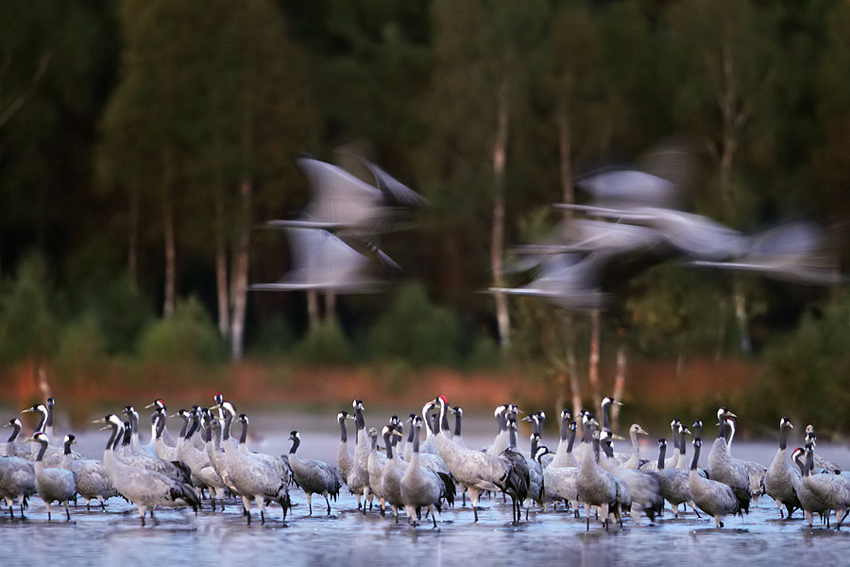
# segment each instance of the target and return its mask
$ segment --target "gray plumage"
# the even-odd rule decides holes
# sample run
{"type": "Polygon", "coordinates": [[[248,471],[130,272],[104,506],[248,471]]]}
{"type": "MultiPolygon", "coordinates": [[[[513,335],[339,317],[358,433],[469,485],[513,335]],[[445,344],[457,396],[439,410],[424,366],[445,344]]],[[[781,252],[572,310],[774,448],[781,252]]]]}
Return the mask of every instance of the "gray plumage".
{"type": "Polygon", "coordinates": [[[68,434],[65,441],[65,454],[62,467],[73,471],[76,476],[76,485],[77,493],[83,498],[88,510],[92,500],[98,500],[103,508],[105,508],[105,500],[118,496],[118,492],[110,481],[102,461],[93,459],[74,459],[69,446],[75,442],[75,435],[68,434]]]}
{"type": "Polygon", "coordinates": [[[780,437],[778,450],[766,472],[764,480],[765,491],[777,504],[782,518],[786,517],[781,507],[785,506],[789,520],[795,509],[801,508],[801,504],[795,488],[801,477],[800,473],[789,465],[786,456],[787,434],[789,428],[793,428],[793,424],[786,416],[780,420],[780,437]]]}
{"type": "Polygon", "coordinates": [[[578,463],[573,454],[573,448],[576,435],[577,426],[575,421],[569,421],[569,414],[565,409],[562,413],[562,421],[561,436],[556,454],[549,464],[547,468],[552,467],[556,468],[561,467],[577,467],[578,463]],[[565,412],[568,423],[564,424],[563,417],[565,412]]]}
{"type": "Polygon", "coordinates": [[[751,495],[750,480],[746,469],[743,464],[730,455],[727,438],[728,432],[735,425],[728,420],[736,416],[724,408],[720,408],[717,413],[720,430],[717,438],[712,446],[708,460],[711,479],[721,482],[730,486],[739,502],[743,512],[748,512],[751,495]]]}
{"type": "Polygon", "coordinates": [[[641,522],[639,514],[642,510],[649,517],[650,521],[654,521],[656,514],[660,514],[663,510],[663,499],[658,478],[654,471],[647,473],[618,466],[614,460],[610,437],[606,437],[602,441],[606,456],[600,459],[600,466],[612,475],[627,485],[632,501],[632,506],[630,510],[630,515],[638,526],[641,522]]]}
{"type": "Polygon", "coordinates": [[[260,509],[261,523],[265,521],[264,511],[267,502],[275,501],[282,506],[284,520],[291,504],[287,484],[282,480],[278,471],[264,461],[247,454],[243,454],[229,442],[232,422],[236,414],[235,409],[230,402],[225,401],[220,405],[225,415],[225,422],[222,433],[222,442],[225,453],[225,463],[229,479],[241,496],[243,504],[243,511],[249,525],[251,521],[250,508],[252,502],[260,509]]]}
{"type": "Polygon", "coordinates": [[[632,447],[632,451],[628,457],[628,458],[619,463],[619,466],[624,469],[638,470],[639,465],[641,464],[640,453],[640,447],[638,439],[638,435],[648,435],[646,431],[644,431],[640,425],[635,423],[630,426],[629,434],[632,447]]]}
{"type": "MultiPolygon", "coordinates": [[[[577,485],[578,467],[557,467],[551,465],[543,469],[544,506],[544,510],[548,509],[549,502],[553,502],[558,499],[562,500],[568,505],[578,505],[578,490],[577,485]]],[[[538,450],[547,450],[544,446],[538,450]]]]}
{"type": "Polygon", "coordinates": [[[384,501],[382,489],[384,470],[387,458],[385,454],[377,451],[377,440],[378,436],[377,431],[373,426],[368,431],[370,447],[369,453],[367,457],[367,468],[370,492],[378,498],[379,508],[381,514],[385,514],[384,505],[384,501]]]}
{"type": "Polygon", "coordinates": [[[607,530],[609,523],[609,513],[617,508],[618,487],[614,477],[600,467],[596,462],[591,443],[595,421],[587,413],[583,419],[583,436],[579,449],[579,462],[577,484],[578,500],[584,503],[587,522],[587,529],[589,529],[590,513],[591,506],[597,506],[600,510],[599,516],[607,530]]]}
{"type": "MultiPolygon", "coordinates": [[[[836,511],[836,529],[839,529],[850,508],[850,480],[841,475],[831,474],[812,474],[814,462],[813,448],[811,443],[807,443],[805,450],[805,465],[801,466],[802,477],[797,487],[797,492],[806,516],[806,522],[811,526],[814,512],[826,514],[828,518],[831,511],[836,511]]],[[[794,453],[794,460],[801,465],[802,450],[796,449],[794,453]]]]}
{"type": "Polygon", "coordinates": [[[666,440],[662,439],[659,442],[659,458],[657,464],[657,477],[659,481],[661,496],[670,503],[673,508],[675,517],[679,517],[679,504],[691,503],[692,497],[690,491],[688,471],[678,468],[666,468],[666,440]]]}
{"type": "Polygon", "coordinates": [[[22,517],[26,500],[36,492],[35,477],[35,470],[33,464],[25,458],[10,456],[0,456],[0,498],[4,499],[9,508],[10,514],[14,518],[13,503],[16,499],[19,503],[22,517]]]}
{"type": "Polygon", "coordinates": [[[31,455],[31,451],[17,442],[17,438],[19,437],[22,427],[21,419],[13,418],[2,427],[12,427],[12,432],[6,443],[0,445],[0,456],[11,456],[25,459],[29,459],[31,455]]]}
{"type": "MultiPolygon", "coordinates": [[[[163,427],[159,435],[165,445],[174,448],[176,445],[176,441],[171,434],[164,422],[163,427]]],[[[155,409],[154,413],[159,413],[165,418],[167,409],[163,399],[158,399],[151,403],[144,407],[147,408],[153,408],[155,409]]]]}
{"type": "Polygon", "coordinates": [[[348,413],[342,410],[337,417],[341,432],[340,442],[337,454],[337,466],[342,478],[347,482],[348,476],[354,464],[354,460],[348,449],[346,420],[349,419],[348,413]]]}
{"type": "Polygon", "coordinates": [[[443,497],[454,498],[454,486],[449,478],[442,478],[437,474],[420,466],[419,457],[419,436],[422,426],[422,422],[418,416],[413,424],[415,431],[411,459],[400,481],[401,500],[404,505],[409,521],[421,518],[421,508],[425,507],[429,510],[435,528],[437,527],[436,518],[436,511],[441,511],[441,501],[443,497]],[[450,485],[451,495],[446,492],[450,485]]]}
{"type": "MultiPolygon", "coordinates": [[[[740,502],[730,486],[719,481],[703,478],[697,471],[701,445],[701,439],[697,438],[694,441],[694,454],[691,468],[689,474],[689,486],[693,502],[703,511],[714,518],[716,527],[720,528],[724,526],[722,518],[728,515],[743,515],[740,502]]],[[[725,447],[725,440],[722,441],[725,447]]]]}
{"type": "Polygon", "coordinates": [[[370,493],[368,463],[369,451],[369,442],[365,428],[364,407],[361,400],[355,399],[352,405],[354,410],[356,444],[354,451],[353,464],[346,479],[350,491],[356,495],[358,507],[365,512],[367,499],[370,503],[373,498],[370,493]]]}
{"type": "MultiPolygon", "coordinates": [[[[681,424],[679,419],[673,419],[671,422],[671,433],[674,444],[673,452],[665,459],[664,469],[670,469],[678,467],[688,471],[688,463],[682,463],[680,456],[679,428],[681,424]]],[[[651,460],[639,465],[638,469],[642,472],[656,471],[659,470],[658,462],[651,460]]]]}
{"type": "MultiPolygon", "coordinates": [[[[478,518],[477,511],[480,493],[484,491],[506,491],[508,479],[511,471],[511,464],[508,460],[480,451],[463,448],[456,444],[440,431],[436,437],[438,453],[445,462],[451,472],[452,478],[468,490],[476,522],[478,518]]],[[[442,395],[439,399],[441,413],[446,411],[447,402],[442,395]]]]}
{"type": "Polygon", "coordinates": [[[49,521],[51,517],[51,505],[53,501],[57,501],[65,507],[67,517],[70,521],[70,514],[68,506],[68,501],[73,499],[76,493],[76,475],[73,471],[62,468],[46,468],[43,461],[43,457],[48,445],[48,436],[41,432],[37,432],[32,439],[42,446],[35,461],[35,480],[37,493],[45,503],[49,521]]]}
{"type": "Polygon", "coordinates": [[[312,515],[312,509],[311,498],[314,493],[320,494],[325,498],[327,505],[327,512],[330,516],[331,510],[329,498],[337,499],[341,487],[338,472],[334,466],[319,460],[302,459],[297,456],[296,452],[300,444],[300,434],[296,431],[291,431],[290,438],[293,443],[289,453],[289,463],[296,482],[305,493],[308,501],[309,514],[312,515]]]}
{"type": "MultiPolygon", "coordinates": [[[[209,452],[205,449],[207,438],[211,436],[211,430],[202,426],[201,415],[193,408],[191,416],[190,428],[185,437],[178,441],[178,455],[180,459],[190,470],[193,483],[199,490],[208,489],[210,493],[212,510],[215,511],[215,505],[216,499],[222,500],[226,488],[226,484],[212,464],[209,452]],[[198,429],[203,429],[204,450],[198,450],[191,441],[193,435],[198,429]]],[[[208,413],[202,416],[206,419],[212,419],[208,413]]]]}
{"type": "Polygon", "coordinates": [[[537,432],[531,434],[531,452],[532,458],[527,458],[526,461],[528,472],[528,484],[526,504],[526,520],[528,520],[529,511],[532,503],[535,502],[542,507],[544,506],[544,488],[543,467],[540,460],[545,453],[537,457],[539,447],[540,436],[537,432]]]}
{"type": "Polygon", "coordinates": [[[398,510],[405,506],[401,494],[401,480],[409,464],[401,460],[398,453],[395,448],[392,437],[400,438],[401,434],[394,427],[387,425],[382,429],[382,434],[387,451],[387,455],[382,482],[382,492],[386,503],[390,505],[397,524],[398,520],[398,510]]]}
{"type": "Polygon", "coordinates": [[[248,417],[244,413],[239,416],[238,420],[242,425],[242,430],[237,447],[240,453],[255,458],[264,462],[272,468],[278,475],[281,480],[288,486],[292,480],[292,476],[291,469],[288,463],[288,458],[284,458],[259,452],[251,451],[248,447],[247,442],[249,423],[248,417]]]}
{"type": "Polygon", "coordinates": [[[123,424],[118,416],[111,414],[96,422],[107,424],[112,427],[112,433],[104,451],[103,462],[110,480],[118,492],[125,498],[137,506],[143,527],[145,523],[145,515],[149,510],[152,516],[156,506],[172,507],[191,506],[196,512],[201,504],[198,495],[190,485],[173,479],[154,470],[132,465],[117,455],[113,449],[113,442],[123,424]]]}

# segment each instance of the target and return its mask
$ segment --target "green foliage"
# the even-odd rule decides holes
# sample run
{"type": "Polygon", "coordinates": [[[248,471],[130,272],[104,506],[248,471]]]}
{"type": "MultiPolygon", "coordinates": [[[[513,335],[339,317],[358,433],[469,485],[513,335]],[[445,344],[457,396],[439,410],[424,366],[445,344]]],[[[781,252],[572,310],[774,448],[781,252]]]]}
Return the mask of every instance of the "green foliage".
{"type": "Polygon", "coordinates": [[[498,344],[496,340],[487,334],[476,335],[475,341],[470,352],[467,356],[465,362],[465,367],[470,370],[490,369],[500,367],[503,361],[503,357],[498,344]]]}
{"type": "Polygon", "coordinates": [[[295,332],[283,317],[278,316],[270,319],[262,323],[257,337],[253,340],[250,352],[254,355],[262,358],[279,356],[284,354],[291,349],[295,341],[295,332]]]}
{"type": "Polygon", "coordinates": [[[321,364],[333,364],[351,362],[354,357],[353,349],[336,317],[332,317],[323,321],[315,328],[310,330],[304,338],[295,346],[294,354],[297,358],[309,362],[321,364]]]}
{"type": "Polygon", "coordinates": [[[3,282],[0,292],[0,362],[5,365],[10,365],[27,358],[41,359],[51,354],[55,344],[58,326],[50,302],[52,295],[52,288],[44,258],[38,254],[31,254],[20,263],[13,279],[3,282]]]}
{"type": "Polygon", "coordinates": [[[785,342],[774,346],[765,352],[763,369],[759,377],[759,384],[752,401],[752,411],[764,422],[777,420],[784,415],[791,417],[795,424],[813,423],[817,429],[829,431],[846,430],[850,424],[846,410],[850,401],[850,391],[846,388],[850,377],[850,298],[846,298],[839,304],[827,306],[821,313],[809,313],[794,334],[785,342]]]}
{"type": "Polygon", "coordinates": [[[399,289],[391,306],[371,330],[369,343],[375,356],[381,358],[406,360],[415,366],[432,365],[450,365],[458,363],[460,332],[460,326],[454,313],[431,302],[423,286],[419,283],[407,284],[399,289]]]}
{"type": "Polygon", "coordinates": [[[72,322],[63,329],[59,338],[55,361],[56,368],[61,380],[66,383],[82,384],[101,373],[107,359],[105,342],[99,328],[96,316],[92,314],[87,314],[72,322]]]}
{"type": "Polygon", "coordinates": [[[138,348],[139,355],[144,361],[161,362],[188,360],[211,363],[222,360],[225,350],[224,344],[218,331],[203,305],[194,296],[188,299],[178,302],[173,315],[162,319],[150,326],[141,338],[138,348]]]}

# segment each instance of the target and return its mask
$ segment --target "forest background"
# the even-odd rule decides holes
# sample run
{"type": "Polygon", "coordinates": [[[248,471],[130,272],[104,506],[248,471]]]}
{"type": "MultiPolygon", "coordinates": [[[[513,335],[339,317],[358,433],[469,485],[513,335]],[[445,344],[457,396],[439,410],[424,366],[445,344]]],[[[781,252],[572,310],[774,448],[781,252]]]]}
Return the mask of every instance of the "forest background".
{"type": "Polygon", "coordinates": [[[217,389],[253,402],[341,403],[352,398],[418,403],[442,390],[463,405],[486,410],[510,398],[534,410],[587,407],[614,390],[624,402],[623,417],[666,424],[674,412],[705,417],[721,404],[737,409],[746,433],[773,431],[780,417],[816,422],[823,435],[850,431],[850,296],[841,286],[816,287],[661,265],[628,282],[613,310],[565,313],[536,298],[511,298],[499,306],[488,286],[517,284],[498,267],[512,244],[535,241],[564,214],[551,204],[583,201],[575,179],[605,166],[633,166],[657,144],[683,139],[693,151],[690,209],[746,233],[803,217],[827,226],[841,269],[850,258],[846,235],[850,210],[850,4],[841,0],[506,0],[244,0],[69,0],[55,3],[12,0],[0,4],[0,379],[5,401],[14,407],[53,392],[80,421],[99,403],[134,398],[204,399],[217,389]],[[306,154],[352,168],[351,153],[365,156],[423,195],[429,205],[384,246],[405,272],[381,294],[325,297],[320,310],[309,309],[305,293],[250,293],[248,284],[278,280],[291,262],[284,233],[257,228],[270,219],[295,217],[311,195],[294,159],[306,154]]]}

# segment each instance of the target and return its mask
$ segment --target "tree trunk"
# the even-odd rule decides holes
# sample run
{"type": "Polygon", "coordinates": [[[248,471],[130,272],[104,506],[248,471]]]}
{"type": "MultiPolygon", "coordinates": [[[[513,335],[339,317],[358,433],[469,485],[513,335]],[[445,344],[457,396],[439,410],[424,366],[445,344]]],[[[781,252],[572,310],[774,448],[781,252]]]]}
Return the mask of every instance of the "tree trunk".
{"type": "Polygon", "coordinates": [[[218,317],[218,324],[221,335],[225,340],[229,340],[230,324],[230,306],[228,284],[227,249],[226,242],[224,212],[223,194],[221,187],[217,187],[215,194],[215,256],[218,317]]]}
{"type": "Polygon", "coordinates": [[[321,320],[319,306],[318,292],[315,290],[309,290],[306,292],[307,300],[309,330],[315,330],[319,325],[321,320]]]}
{"type": "Polygon", "coordinates": [[[335,317],[336,311],[336,302],[337,296],[335,292],[330,291],[325,294],[325,314],[324,316],[325,320],[329,320],[335,317]]]}
{"type": "Polygon", "coordinates": [[[576,339],[572,316],[565,316],[565,323],[567,327],[566,356],[572,399],[573,417],[577,417],[582,408],[582,399],[577,360],[575,349],[576,339]]]}
{"type": "Polygon", "coordinates": [[[174,313],[176,299],[176,245],[173,206],[171,193],[172,173],[172,165],[168,156],[164,154],[163,191],[163,226],[165,265],[164,297],[163,312],[164,316],[169,317],[174,313]]]}
{"type": "Polygon", "coordinates": [[[138,237],[139,215],[139,196],[138,181],[134,178],[130,185],[129,204],[128,241],[127,259],[128,265],[128,272],[134,285],[137,285],[138,255],[138,237]]]}
{"type": "MultiPolygon", "coordinates": [[[[571,161],[571,139],[569,129],[569,124],[566,111],[561,111],[559,118],[559,129],[560,133],[559,138],[560,169],[561,183],[563,194],[563,202],[566,204],[573,204],[575,200],[575,194],[571,161]]],[[[564,215],[571,215],[571,211],[565,208],[564,215]]]]}
{"type": "MultiPolygon", "coordinates": [[[[627,356],[626,343],[621,329],[620,336],[620,341],[617,348],[616,363],[616,373],[612,397],[618,402],[621,402],[624,393],[627,367],[627,356]]],[[[615,432],[619,430],[619,426],[620,404],[614,404],[612,408],[612,427],[615,432]]]]}
{"type": "Polygon", "coordinates": [[[600,313],[598,309],[594,309],[591,318],[591,344],[588,373],[592,397],[594,405],[594,411],[598,411],[601,406],[601,400],[599,384],[600,337],[600,313]]]}
{"type": "MultiPolygon", "coordinates": [[[[507,80],[503,79],[497,94],[497,128],[493,151],[494,190],[493,211],[493,222],[491,238],[491,266],[493,273],[493,282],[495,287],[503,287],[503,263],[505,222],[504,177],[507,147],[509,114],[507,96],[507,80]]],[[[509,346],[510,340],[510,317],[507,298],[504,294],[495,293],[496,312],[500,343],[503,350],[509,346]]]]}
{"type": "Polygon", "coordinates": [[[252,189],[250,181],[246,179],[240,185],[240,213],[238,222],[237,235],[234,245],[233,260],[230,291],[232,316],[230,337],[231,343],[231,357],[234,362],[242,358],[244,343],[244,327],[247,304],[247,296],[249,259],[251,195],[252,189]]]}

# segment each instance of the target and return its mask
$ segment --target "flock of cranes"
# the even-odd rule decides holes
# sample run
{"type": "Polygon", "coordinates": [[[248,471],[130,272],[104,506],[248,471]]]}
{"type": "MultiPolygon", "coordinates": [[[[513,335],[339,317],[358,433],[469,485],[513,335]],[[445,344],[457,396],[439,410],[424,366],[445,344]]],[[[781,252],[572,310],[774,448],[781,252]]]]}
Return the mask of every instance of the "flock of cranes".
{"type": "Polygon", "coordinates": [[[140,443],[138,413],[132,406],[94,421],[108,432],[102,460],[86,458],[71,450],[77,439],[70,433],[58,445],[53,430],[54,399],[23,410],[40,414],[40,422],[29,439],[21,439],[22,423],[17,417],[5,424],[13,431],[5,444],[0,445],[0,495],[14,519],[16,506],[22,518],[30,498],[37,495],[44,501],[49,521],[54,501],[64,507],[67,519],[71,518],[69,503],[82,497],[88,510],[94,501],[105,511],[107,499],[120,496],[137,507],[143,525],[156,508],[224,509],[226,500],[239,499],[245,519],[250,525],[252,504],[265,523],[267,505],[278,504],[285,522],[296,489],[305,494],[309,515],[313,514],[312,495],[323,496],[328,516],[343,487],[356,496],[358,513],[389,512],[397,524],[402,513],[414,526],[429,516],[436,529],[438,515],[447,506],[454,506],[459,493],[469,498],[474,520],[478,522],[481,495],[510,498],[513,524],[527,520],[534,505],[540,514],[560,505],[579,517],[583,508],[587,530],[595,517],[607,529],[613,521],[623,525],[626,514],[637,526],[664,515],[666,505],[676,518],[685,513],[708,514],[720,529],[726,516],[745,515],[763,493],[775,501],[782,519],[801,509],[810,527],[817,513],[828,528],[833,511],[838,529],[850,510],[850,482],[835,465],[815,454],[816,438],[812,426],[807,426],[804,446],[786,455],[788,435],[794,424],[787,418],[780,419],[778,451],[768,467],[736,458],[731,451],[737,416],[724,407],[717,411],[718,434],[702,462],[702,421],[693,422],[693,432],[678,420],[671,421],[672,450],[668,456],[668,440],[659,438],[657,460],[641,459],[638,436],[648,434],[637,424],[630,426],[631,453],[615,453],[609,413],[613,398],[601,401],[601,425],[593,413],[584,410],[573,420],[568,410],[561,411],[559,444],[554,452],[542,443],[545,414],[541,410],[519,419],[520,409],[511,403],[497,407],[494,414],[499,431],[488,448],[467,448],[462,436],[462,408],[450,406],[444,395],[428,401],[418,414],[412,414],[403,422],[395,415],[379,428],[367,426],[363,401],[355,399],[352,412],[342,411],[337,415],[340,437],[336,464],[299,457],[297,452],[302,442],[299,431],[291,431],[289,454],[277,456],[250,451],[247,446],[249,418],[237,412],[232,402],[217,393],[210,408],[198,406],[175,413],[183,422],[176,438],[168,431],[166,407],[161,399],[151,404],[151,436],[148,444],[140,443]],[[517,444],[518,420],[531,422],[531,452],[525,453],[517,444]],[[688,460],[686,436],[693,435],[693,456],[688,460]],[[349,420],[354,424],[354,448],[349,443],[349,420]],[[242,428],[238,440],[232,430],[235,421],[242,428]]]}

